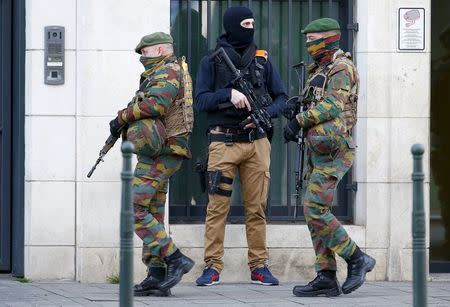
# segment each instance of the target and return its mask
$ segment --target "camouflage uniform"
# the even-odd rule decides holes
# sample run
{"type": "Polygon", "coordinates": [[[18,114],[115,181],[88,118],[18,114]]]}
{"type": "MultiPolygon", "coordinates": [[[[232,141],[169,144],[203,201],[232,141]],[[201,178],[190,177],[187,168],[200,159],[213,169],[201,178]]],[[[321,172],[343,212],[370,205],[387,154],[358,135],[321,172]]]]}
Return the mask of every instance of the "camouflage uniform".
{"type": "Polygon", "coordinates": [[[359,288],[365,281],[366,274],[375,268],[376,260],[362,251],[348,235],[343,227],[332,213],[331,208],[338,183],[350,168],[354,160],[355,148],[351,135],[351,129],[356,121],[359,80],[357,71],[348,54],[339,49],[340,33],[340,24],[332,18],[320,18],[309,23],[302,32],[306,34],[306,47],[315,62],[309,68],[309,78],[302,94],[307,110],[296,115],[284,129],[284,136],[287,141],[295,140],[301,127],[306,131],[306,145],[308,152],[308,171],[306,175],[308,182],[304,197],[304,214],[311,236],[316,255],[315,266],[318,275],[306,285],[298,285],[293,288],[293,294],[300,297],[327,296],[338,296],[342,293],[348,294],[359,288]],[[347,277],[341,288],[336,275],[335,253],[345,259],[347,266],[347,277]]]}
{"type": "Polygon", "coordinates": [[[309,69],[309,78],[305,87],[310,88],[310,83],[316,75],[325,72],[327,78],[323,91],[322,99],[317,100],[312,90],[308,92],[305,100],[308,104],[308,110],[295,116],[300,126],[307,129],[306,142],[308,153],[308,170],[306,176],[308,183],[304,197],[304,215],[310,231],[316,255],[315,267],[317,271],[324,270],[336,270],[335,252],[346,260],[350,257],[356,249],[356,245],[347,234],[343,227],[332,213],[330,208],[339,182],[352,165],[354,158],[354,144],[343,115],[344,105],[349,98],[350,91],[354,84],[359,82],[356,68],[340,49],[335,54],[332,63],[326,67],[313,64],[309,69]]]}
{"type": "Polygon", "coordinates": [[[145,87],[138,92],[133,103],[118,113],[118,117],[121,124],[128,123],[126,138],[134,144],[138,162],[136,166],[133,182],[135,221],[135,232],[143,241],[142,261],[148,266],[165,266],[163,258],[173,254],[177,249],[172,240],[166,232],[164,226],[164,208],[166,199],[168,180],[181,166],[183,158],[190,158],[191,154],[188,145],[189,133],[166,138],[166,132],[164,120],[170,107],[177,98],[183,96],[184,90],[181,68],[174,55],[164,58],[160,58],[156,61],[147,60],[143,63],[146,70],[141,76],[141,84],[145,79],[149,81],[145,87]]]}

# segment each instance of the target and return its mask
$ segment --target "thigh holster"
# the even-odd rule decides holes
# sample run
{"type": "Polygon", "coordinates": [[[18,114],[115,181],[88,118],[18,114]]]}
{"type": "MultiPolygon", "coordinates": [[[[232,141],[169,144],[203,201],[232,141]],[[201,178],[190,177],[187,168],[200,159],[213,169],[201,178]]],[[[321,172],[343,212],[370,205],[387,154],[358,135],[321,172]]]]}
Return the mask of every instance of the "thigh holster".
{"type": "Polygon", "coordinates": [[[230,186],[233,182],[233,178],[226,177],[222,175],[222,171],[218,170],[214,170],[212,171],[208,171],[208,194],[212,194],[210,195],[216,194],[224,196],[229,197],[231,196],[232,192],[231,190],[225,190],[220,188],[220,183],[230,184],[230,186]]]}

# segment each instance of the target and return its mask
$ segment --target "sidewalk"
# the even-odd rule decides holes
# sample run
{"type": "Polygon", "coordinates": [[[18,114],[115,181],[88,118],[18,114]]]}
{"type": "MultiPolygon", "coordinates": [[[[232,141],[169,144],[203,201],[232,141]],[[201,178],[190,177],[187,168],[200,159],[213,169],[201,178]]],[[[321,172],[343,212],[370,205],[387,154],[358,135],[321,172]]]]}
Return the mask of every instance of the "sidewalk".
{"type": "MultiPolygon", "coordinates": [[[[134,306],[253,306],[381,306],[412,306],[412,283],[404,282],[366,282],[361,288],[350,294],[332,298],[319,297],[313,298],[300,298],[293,296],[291,291],[294,284],[283,284],[277,287],[260,286],[251,284],[222,284],[210,287],[198,287],[192,284],[180,284],[173,288],[171,297],[135,297],[134,306]]],[[[119,286],[111,284],[83,284],[75,282],[41,282],[21,283],[12,278],[2,277],[0,281],[0,306],[12,306],[16,307],[35,306],[118,306],[119,296],[119,286]]],[[[428,306],[450,306],[450,281],[434,281],[428,283],[428,306]]]]}

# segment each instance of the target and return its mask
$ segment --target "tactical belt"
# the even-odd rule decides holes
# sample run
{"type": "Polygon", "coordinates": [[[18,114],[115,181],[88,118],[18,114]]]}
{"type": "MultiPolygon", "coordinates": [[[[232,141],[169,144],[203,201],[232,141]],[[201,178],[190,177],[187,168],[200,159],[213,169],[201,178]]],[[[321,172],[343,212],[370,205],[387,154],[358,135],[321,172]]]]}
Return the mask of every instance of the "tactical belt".
{"type": "Polygon", "coordinates": [[[266,133],[262,134],[258,134],[255,129],[251,129],[249,132],[243,133],[227,133],[213,134],[209,133],[208,135],[208,139],[210,143],[213,142],[223,142],[227,145],[231,145],[234,143],[251,143],[255,141],[256,140],[266,137],[266,133]]]}
{"type": "Polygon", "coordinates": [[[217,126],[210,128],[210,131],[214,131],[222,133],[240,134],[248,134],[250,130],[246,130],[234,128],[228,128],[220,126],[217,126]]]}

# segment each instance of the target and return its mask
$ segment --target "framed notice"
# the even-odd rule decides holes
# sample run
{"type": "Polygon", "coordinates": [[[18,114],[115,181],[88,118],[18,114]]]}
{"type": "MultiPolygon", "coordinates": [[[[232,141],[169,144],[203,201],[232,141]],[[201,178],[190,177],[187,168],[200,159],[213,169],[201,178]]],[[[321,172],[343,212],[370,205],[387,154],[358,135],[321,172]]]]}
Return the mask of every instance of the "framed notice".
{"type": "Polygon", "coordinates": [[[398,49],[402,51],[415,50],[425,50],[425,8],[399,8],[398,15],[398,49]]]}

